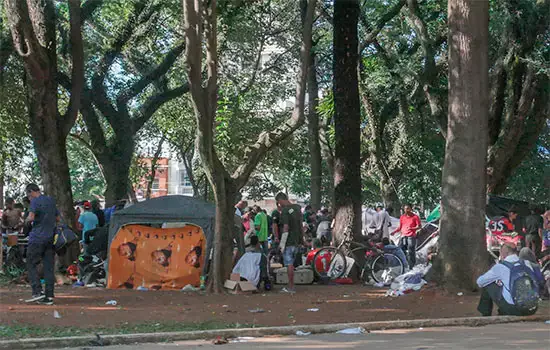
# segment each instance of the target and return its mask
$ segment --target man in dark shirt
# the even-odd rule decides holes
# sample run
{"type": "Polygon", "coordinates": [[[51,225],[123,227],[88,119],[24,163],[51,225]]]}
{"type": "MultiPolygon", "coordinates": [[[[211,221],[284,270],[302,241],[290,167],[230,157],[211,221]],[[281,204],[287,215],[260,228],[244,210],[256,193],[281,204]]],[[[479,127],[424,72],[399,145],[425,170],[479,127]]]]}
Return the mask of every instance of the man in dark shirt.
{"type": "Polygon", "coordinates": [[[542,236],[544,221],[540,211],[536,208],[531,208],[531,214],[525,218],[525,234],[526,246],[532,250],[535,254],[538,258],[540,255],[542,243],[542,236]]]}
{"type": "Polygon", "coordinates": [[[40,189],[36,184],[29,184],[26,188],[27,197],[31,200],[27,221],[32,223],[32,228],[29,234],[29,244],[27,250],[27,260],[28,276],[32,289],[32,297],[25,302],[38,302],[42,304],[49,305],[53,305],[54,289],[54,235],[57,222],[59,219],[59,213],[56,207],[56,203],[54,199],[48,196],[41,194],[40,189]],[[37,268],[40,262],[43,262],[43,267],[45,283],[45,294],[42,293],[42,287],[38,273],[37,268]]]}
{"type": "Polygon", "coordinates": [[[297,204],[293,204],[288,200],[288,196],[283,192],[277,194],[275,198],[277,205],[281,207],[281,223],[283,227],[281,238],[281,247],[284,248],[283,253],[283,263],[287,266],[288,278],[288,288],[283,288],[283,292],[295,293],[294,286],[294,263],[298,250],[298,246],[303,243],[302,218],[301,207],[297,204]]]}

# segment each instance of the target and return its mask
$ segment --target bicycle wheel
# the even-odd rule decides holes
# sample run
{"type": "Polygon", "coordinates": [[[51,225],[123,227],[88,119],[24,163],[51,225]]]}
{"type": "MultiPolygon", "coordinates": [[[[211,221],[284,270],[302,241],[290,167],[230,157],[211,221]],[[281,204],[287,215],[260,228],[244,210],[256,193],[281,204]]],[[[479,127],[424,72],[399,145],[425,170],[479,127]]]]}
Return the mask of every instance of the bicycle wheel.
{"type": "Polygon", "coordinates": [[[336,279],[341,277],[345,272],[347,267],[346,262],[345,255],[333,247],[326,247],[319,250],[315,255],[313,259],[313,269],[315,273],[318,277],[336,279]]]}
{"type": "Polygon", "coordinates": [[[378,256],[372,261],[371,268],[371,275],[374,280],[379,283],[383,283],[386,285],[390,285],[394,278],[404,273],[404,267],[403,263],[396,255],[389,253],[385,253],[378,256]]]}

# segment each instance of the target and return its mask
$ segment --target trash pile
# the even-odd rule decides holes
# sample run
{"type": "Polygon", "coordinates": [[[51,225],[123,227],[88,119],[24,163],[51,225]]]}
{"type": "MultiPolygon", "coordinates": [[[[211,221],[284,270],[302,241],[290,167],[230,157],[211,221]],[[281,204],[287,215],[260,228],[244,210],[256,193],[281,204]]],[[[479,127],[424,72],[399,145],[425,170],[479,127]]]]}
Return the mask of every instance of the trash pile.
{"type": "Polygon", "coordinates": [[[386,296],[396,297],[413,292],[414,291],[419,291],[427,282],[422,278],[427,274],[431,267],[431,265],[424,265],[418,264],[413,269],[406,273],[395,278],[391,285],[389,290],[386,292],[386,296]]]}

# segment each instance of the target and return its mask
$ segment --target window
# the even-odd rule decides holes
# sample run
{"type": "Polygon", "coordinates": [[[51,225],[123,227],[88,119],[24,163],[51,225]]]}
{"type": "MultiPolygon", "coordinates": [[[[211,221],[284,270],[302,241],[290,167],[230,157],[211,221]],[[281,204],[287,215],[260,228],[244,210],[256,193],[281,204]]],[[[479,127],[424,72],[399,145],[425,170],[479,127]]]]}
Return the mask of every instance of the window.
{"type": "Polygon", "coordinates": [[[152,185],[152,189],[155,190],[159,190],[160,188],[159,178],[155,178],[153,181],[152,185]]]}
{"type": "Polygon", "coordinates": [[[190,187],[192,186],[185,170],[180,170],[179,173],[179,186],[182,187],[190,187]]]}

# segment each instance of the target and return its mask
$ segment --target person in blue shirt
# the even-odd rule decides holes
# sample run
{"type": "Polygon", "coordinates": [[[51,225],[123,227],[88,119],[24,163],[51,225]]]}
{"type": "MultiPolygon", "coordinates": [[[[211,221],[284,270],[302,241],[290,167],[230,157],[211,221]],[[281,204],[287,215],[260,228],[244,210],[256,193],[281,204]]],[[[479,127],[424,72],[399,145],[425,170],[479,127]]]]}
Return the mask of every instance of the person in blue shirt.
{"type": "Polygon", "coordinates": [[[84,211],[80,216],[78,220],[82,233],[82,237],[81,244],[82,242],[84,253],[87,243],[87,233],[92,230],[99,226],[99,220],[97,215],[92,212],[92,206],[90,202],[86,201],[83,205],[84,211]]]}
{"type": "Polygon", "coordinates": [[[27,251],[27,260],[28,276],[32,289],[32,297],[25,302],[38,302],[42,304],[49,305],[53,305],[54,289],[54,236],[57,223],[60,219],[55,200],[48,196],[42,194],[39,187],[35,184],[29,184],[26,188],[26,193],[30,201],[29,212],[26,221],[33,224],[29,234],[29,241],[27,251]],[[42,261],[45,284],[45,294],[42,293],[42,286],[37,268],[42,261]]]}

